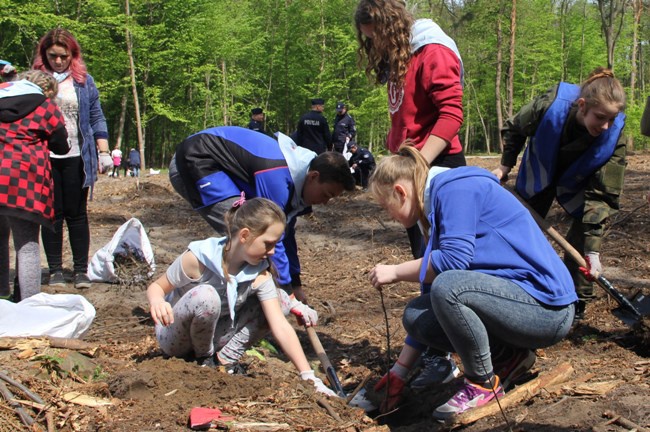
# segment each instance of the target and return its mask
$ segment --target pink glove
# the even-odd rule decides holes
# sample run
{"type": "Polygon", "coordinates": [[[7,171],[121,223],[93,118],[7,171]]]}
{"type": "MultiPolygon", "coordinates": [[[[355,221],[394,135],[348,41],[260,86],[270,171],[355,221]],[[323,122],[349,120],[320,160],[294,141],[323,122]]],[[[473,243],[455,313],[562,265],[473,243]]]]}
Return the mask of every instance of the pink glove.
{"type": "Polygon", "coordinates": [[[596,280],[602,271],[602,266],[599,257],[599,253],[595,252],[587,252],[585,256],[585,260],[587,264],[587,267],[579,267],[579,270],[582,272],[586,279],[592,282],[596,280]]]}
{"type": "Polygon", "coordinates": [[[293,297],[290,306],[290,312],[295,315],[300,325],[313,326],[317,325],[318,319],[318,313],[313,309],[294,298],[293,297]]]}
{"type": "Polygon", "coordinates": [[[387,397],[381,404],[380,411],[383,413],[391,411],[401,402],[405,385],[405,378],[409,370],[398,362],[396,362],[388,373],[383,376],[379,382],[375,385],[374,390],[378,392],[385,388],[388,384],[387,397]]]}

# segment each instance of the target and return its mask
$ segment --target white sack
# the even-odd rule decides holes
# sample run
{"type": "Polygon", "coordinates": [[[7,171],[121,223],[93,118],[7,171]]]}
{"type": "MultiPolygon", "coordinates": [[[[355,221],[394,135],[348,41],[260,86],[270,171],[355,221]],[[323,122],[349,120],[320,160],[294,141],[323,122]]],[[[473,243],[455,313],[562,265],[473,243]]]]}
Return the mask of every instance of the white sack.
{"type": "Polygon", "coordinates": [[[79,338],[88,330],[95,316],[95,308],[82,295],[68,294],[54,294],[40,293],[14,304],[6,300],[0,300],[0,336],[7,337],[46,336],[69,338],[79,338]]]}
{"type": "Polygon", "coordinates": [[[149,266],[148,277],[154,276],[155,268],[155,264],[153,251],[144,227],[137,218],[132,218],[120,226],[109,243],[108,243],[94,254],[88,265],[88,276],[91,281],[115,283],[119,282],[114,265],[114,261],[115,255],[128,255],[129,252],[142,256],[144,260],[149,266]]]}

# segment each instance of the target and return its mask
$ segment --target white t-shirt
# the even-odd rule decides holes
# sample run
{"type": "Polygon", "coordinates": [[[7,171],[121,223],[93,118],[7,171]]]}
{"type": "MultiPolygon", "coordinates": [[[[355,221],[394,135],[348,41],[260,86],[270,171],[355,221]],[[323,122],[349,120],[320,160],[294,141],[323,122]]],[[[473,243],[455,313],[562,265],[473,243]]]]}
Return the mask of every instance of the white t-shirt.
{"type": "Polygon", "coordinates": [[[78,157],[81,153],[79,138],[79,130],[78,126],[79,114],[79,105],[76,93],[74,88],[72,76],[68,76],[63,82],[59,83],[56,102],[64,116],[65,120],[66,128],[68,135],[68,141],[70,148],[69,152],[63,155],[56,155],[51,152],[50,155],[51,158],[61,158],[78,157]]]}

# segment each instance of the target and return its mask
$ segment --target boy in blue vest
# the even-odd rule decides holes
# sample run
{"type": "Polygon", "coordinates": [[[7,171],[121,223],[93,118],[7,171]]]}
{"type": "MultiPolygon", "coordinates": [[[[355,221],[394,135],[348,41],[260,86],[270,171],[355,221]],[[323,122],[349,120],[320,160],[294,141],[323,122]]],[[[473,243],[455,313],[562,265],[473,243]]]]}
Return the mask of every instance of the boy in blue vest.
{"type": "Polygon", "coordinates": [[[537,213],[545,217],[555,199],[573,219],[566,239],[585,256],[588,269],[579,269],[569,256],[565,256],[565,263],[571,272],[579,299],[576,311],[576,319],[583,318],[586,303],[594,297],[592,281],[602,270],[600,259],[601,244],[606,220],[618,211],[626,164],[626,147],[622,132],[625,125],[625,91],[609,69],[596,68],[581,86],[562,82],[523,107],[516,115],[509,119],[501,130],[504,146],[500,167],[492,172],[504,181],[516,163],[517,157],[527,142],[515,186],[517,193],[526,200],[537,213]]]}

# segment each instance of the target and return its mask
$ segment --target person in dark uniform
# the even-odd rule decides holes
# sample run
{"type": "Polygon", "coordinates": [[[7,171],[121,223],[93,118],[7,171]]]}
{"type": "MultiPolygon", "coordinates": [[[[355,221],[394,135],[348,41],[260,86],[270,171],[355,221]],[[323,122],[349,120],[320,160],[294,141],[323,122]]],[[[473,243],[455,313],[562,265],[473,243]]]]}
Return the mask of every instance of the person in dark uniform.
{"type": "Polygon", "coordinates": [[[337,114],[334,120],[332,139],[333,150],[340,153],[344,153],[346,145],[356,137],[356,127],[354,119],[348,114],[347,105],[343,102],[338,102],[336,108],[337,114]]]}
{"type": "Polygon", "coordinates": [[[318,154],[324,153],[330,147],[331,141],[331,135],[328,123],[322,113],[324,110],[324,100],[320,98],[311,99],[311,110],[300,118],[298,123],[296,136],[298,145],[313,151],[318,154]]]}
{"type": "Polygon", "coordinates": [[[250,121],[248,125],[248,129],[263,133],[267,135],[271,135],[265,130],[265,115],[261,107],[255,107],[251,111],[250,121]]]}
{"type": "Polygon", "coordinates": [[[348,143],[348,148],[352,155],[348,162],[351,168],[354,170],[353,175],[357,184],[360,184],[365,191],[368,186],[368,180],[375,167],[375,163],[374,156],[366,149],[358,146],[354,140],[348,143]]]}

